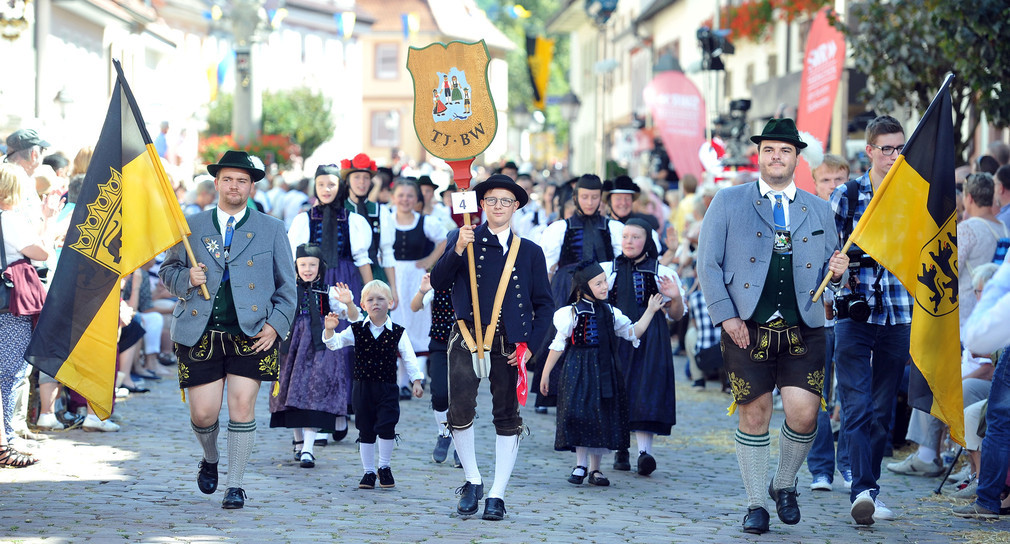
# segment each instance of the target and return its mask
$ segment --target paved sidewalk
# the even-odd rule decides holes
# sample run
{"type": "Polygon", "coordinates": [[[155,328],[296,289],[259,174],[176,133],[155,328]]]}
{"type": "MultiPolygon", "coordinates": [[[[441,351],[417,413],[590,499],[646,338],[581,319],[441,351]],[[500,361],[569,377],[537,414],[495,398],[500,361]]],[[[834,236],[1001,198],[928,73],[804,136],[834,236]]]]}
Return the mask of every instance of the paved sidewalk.
{"type": "MultiPolygon", "coordinates": [[[[740,532],[746,501],[731,440],[736,418],[725,417],[729,397],[716,391],[695,392],[682,385],[678,389],[678,420],[672,437],[658,437],[654,448],[659,468],[650,478],[611,470],[612,456],[605,457],[603,469],[612,487],[573,486],[565,480],[574,464],[574,454],[553,452],[554,410],[548,416],[522,410],[532,434],[524,439],[505,500],[508,514],[501,523],[458,517],[454,490],[464,482],[461,469],[431,463],[435,426],[427,397],[401,403],[400,441],[393,456],[394,490],[359,490],[360,466],[353,428],[345,441],[316,448],[317,467],[302,470],[292,458],[289,430],[268,429],[268,387],[263,386],[257,406],[258,442],[244,479],[249,498],[244,509],[231,511],[220,509],[227,468],[225,430],[221,430],[221,489],[211,497],[201,494],[194,483],[200,451],[188,423],[188,407],[181,402],[176,382],[172,378],[150,385],[152,393],[136,395],[116,406],[125,420],[120,433],[55,432],[38,450],[44,461],[30,468],[0,470],[0,541],[25,543],[50,542],[499,542],[518,543],[541,542],[673,542],[700,543],[767,542],[813,543],[910,542],[926,543],[979,542],[1007,538],[1008,523],[962,520],[949,515],[950,501],[930,496],[938,481],[884,474],[882,498],[900,519],[858,529],[848,514],[848,494],[839,484],[834,492],[811,492],[805,466],[800,475],[802,521],[793,527],[781,524],[771,503],[772,532],[759,537],[740,532]]],[[[487,489],[493,479],[493,433],[486,384],[479,399],[477,430],[478,458],[487,489]]],[[[776,412],[772,434],[781,426],[782,413],[776,412]]],[[[777,439],[773,440],[772,471],[777,457],[777,439]]]]}

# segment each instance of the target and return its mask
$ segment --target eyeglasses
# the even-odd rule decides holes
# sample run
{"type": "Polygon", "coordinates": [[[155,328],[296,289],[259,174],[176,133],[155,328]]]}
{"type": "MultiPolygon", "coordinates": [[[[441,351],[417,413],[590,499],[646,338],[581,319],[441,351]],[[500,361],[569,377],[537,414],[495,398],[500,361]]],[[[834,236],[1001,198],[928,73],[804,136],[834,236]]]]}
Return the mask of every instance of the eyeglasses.
{"type": "Polygon", "coordinates": [[[904,144],[896,146],[879,146],[874,144],[870,144],[871,147],[879,149],[883,155],[888,156],[892,155],[896,152],[901,153],[904,147],[904,144]]]}
{"type": "Polygon", "coordinates": [[[496,197],[485,197],[483,200],[488,207],[493,207],[500,203],[504,207],[509,207],[517,201],[513,198],[504,197],[500,198],[496,197]]]}

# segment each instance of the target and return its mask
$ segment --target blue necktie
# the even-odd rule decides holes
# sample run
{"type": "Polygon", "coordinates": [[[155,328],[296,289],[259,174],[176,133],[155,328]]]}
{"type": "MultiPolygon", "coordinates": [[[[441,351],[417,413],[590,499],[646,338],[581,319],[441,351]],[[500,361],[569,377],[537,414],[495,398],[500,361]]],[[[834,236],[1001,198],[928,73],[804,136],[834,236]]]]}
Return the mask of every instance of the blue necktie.
{"type": "Polygon", "coordinates": [[[230,276],[227,264],[228,256],[229,258],[230,247],[234,232],[234,217],[230,216],[227,222],[225,232],[223,253],[225,261],[225,269],[222,278],[222,282],[229,280],[230,276]]]}
{"type": "Polygon", "coordinates": [[[776,230],[780,230],[784,231],[788,230],[785,218],[784,207],[782,201],[782,194],[775,194],[775,204],[773,208],[773,216],[776,230]]]}

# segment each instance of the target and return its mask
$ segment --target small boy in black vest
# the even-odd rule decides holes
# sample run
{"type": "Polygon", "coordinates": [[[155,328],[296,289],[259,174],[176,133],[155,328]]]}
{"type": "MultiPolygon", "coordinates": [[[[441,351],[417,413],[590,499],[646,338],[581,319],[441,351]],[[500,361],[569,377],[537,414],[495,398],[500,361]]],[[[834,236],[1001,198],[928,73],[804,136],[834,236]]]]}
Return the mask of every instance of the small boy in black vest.
{"type": "Polygon", "coordinates": [[[336,350],[346,346],[356,346],[353,372],[352,403],[355,416],[355,425],[359,433],[359,445],[364,474],[359,484],[360,489],[374,489],[376,480],[375,446],[378,441],[378,479],[381,488],[393,488],[395,484],[390,465],[399,414],[397,375],[398,359],[402,358],[412,382],[413,395],[419,399],[423,393],[421,382],[423,375],[418,365],[413,348],[402,326],[393,323],[388,314],[392,299],[392,291],[387,284],[379,280],[372,280],[363,287],[360,299],[362,308],[368,316],[367,320],[355,322],[338,334],[333,334],[340,318],[332,312],[324,320],[323,340],[329,350],[336,350]]]}

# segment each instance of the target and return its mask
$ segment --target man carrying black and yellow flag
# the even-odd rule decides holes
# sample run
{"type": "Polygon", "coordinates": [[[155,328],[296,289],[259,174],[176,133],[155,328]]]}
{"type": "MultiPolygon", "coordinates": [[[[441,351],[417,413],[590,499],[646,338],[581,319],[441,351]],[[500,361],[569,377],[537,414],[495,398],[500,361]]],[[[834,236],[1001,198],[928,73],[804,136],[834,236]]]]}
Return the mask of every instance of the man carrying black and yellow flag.
{"type": "Polygon", "coordinates": [[[98,416],[104,419],[111,415],[117,356],[117,335],[120,307],[120,279],[188,235],[189,229],[118,61],[113,61],[118,74],[106,119],[82,186],[47,299],[25,356],[27,361],[85,397],[98,416]]]}
{"type": "Polygon", "coordinates": [[[861,525],[895,518],[878,497],[880,467],[889,432],[888,425],[905,363],[910,355],[914,363],[909,403],[949,423],[953,438],[963,444],[963,411],[959,362],[957,253],[956,242],[953,128],[948,78],[906,144],[901,125],[890,116],[881,116],[868,123],[866,151],[873,165],[867,174],[836,189],[830,198],[840,232],[851,233],[850,261],[861,265],[844,297],[835,301],[850,312],[836,326],[837,373],[853,474],[850,514],[861,525]],[[916,393],[916,376],[925,377],[925,395],[916,393]],[[868,316],[855,311],[861,299],[869,304],[868,316]]]}

